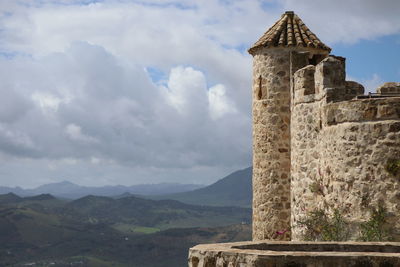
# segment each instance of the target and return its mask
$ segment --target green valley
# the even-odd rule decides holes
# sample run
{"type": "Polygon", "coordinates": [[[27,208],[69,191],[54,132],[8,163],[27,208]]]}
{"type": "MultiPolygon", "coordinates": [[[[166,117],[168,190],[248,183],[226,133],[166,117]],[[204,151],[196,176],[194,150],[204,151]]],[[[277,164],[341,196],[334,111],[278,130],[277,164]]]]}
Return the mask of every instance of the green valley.
{"type": "Polygon", "coordinates": [[[191,205],[172,200],[149,200],[131,196],[117,199],[106,197],[88,196],[72,201],[60,200],[49,195],[42,195],[24,198],[12,194],[0,195],[0,266],[24,266],[24,264],[33,264],[30,266],[79,266],[182,266],[186,265],[187,249],[197,243],[218,242],[224,242],[250,239],[251,234],[249,223],[251,219],[251,210],[246,208],[232,207],[212,207],[191,205]]]}

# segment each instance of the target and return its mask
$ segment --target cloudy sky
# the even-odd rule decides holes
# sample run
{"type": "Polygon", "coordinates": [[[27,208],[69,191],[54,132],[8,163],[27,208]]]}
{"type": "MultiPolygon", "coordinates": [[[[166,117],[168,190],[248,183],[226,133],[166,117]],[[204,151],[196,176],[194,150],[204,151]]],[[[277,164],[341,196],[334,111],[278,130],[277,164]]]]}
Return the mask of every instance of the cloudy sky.
{"type": "Polygon", "coordinates": [[[251,165],[251,56],[245,51],[287,10],[294,10],[320,39],[334,49],[331,53],[347,57],[348,78],[362,82],[370,91],[385,81],[400,81],[400,1],[396,0],[280,0],[263,1],[259,0],[109,0],[99,1],[77,0],[0,0],[0,185],[30,187],[66,180],[82,185],[131,184],[169,182],[209,184],[231,172],[251,165]]]}

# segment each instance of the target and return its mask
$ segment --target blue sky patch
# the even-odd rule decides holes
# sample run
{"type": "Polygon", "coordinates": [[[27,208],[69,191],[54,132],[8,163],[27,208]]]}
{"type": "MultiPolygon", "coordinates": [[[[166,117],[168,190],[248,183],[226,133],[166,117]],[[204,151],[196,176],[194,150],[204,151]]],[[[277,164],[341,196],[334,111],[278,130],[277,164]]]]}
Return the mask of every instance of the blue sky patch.
{"type": "Polygon", "coordinates": [[[153,83],[160,85],[166,85],[166,84],[168,80],[168,74],[163,71],[162,70],[155,67],[146,67],[145,69],[153,83]]]}
{"type": "Polygon", "coordinates": [[[349,76],[361,79],[370,79],[375,74],[376,74],[385,81],[400,81],[400,35],[389,35],[373,40],[363,40],[354,44],[338,44],[334,46],[331,53],[335,55],[346,57],[346,69],[349,76]]]}

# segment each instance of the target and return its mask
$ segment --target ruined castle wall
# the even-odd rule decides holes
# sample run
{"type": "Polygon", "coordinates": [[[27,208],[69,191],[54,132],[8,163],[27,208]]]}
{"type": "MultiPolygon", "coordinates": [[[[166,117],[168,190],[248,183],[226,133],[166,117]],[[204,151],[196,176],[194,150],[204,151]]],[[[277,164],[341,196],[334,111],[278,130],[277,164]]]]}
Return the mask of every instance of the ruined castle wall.
{"type": "MultiPolygon", "coordinates": [[[[347,102],[330,103],[324,106],[322,110],[323,128],[320,147],[322,153],[320,169],[320,183],[323,189],[321,193],[328,208],[335,208],[341,211],[348,221],[354,223],[354,230],[360,222],[367,220],[370,216],[371,208],[376,208],[380,205],[386,208],[388,215],[388,222],[392,227],[394,231],[400,230],[400,175],[390,174],[386,169],[391,159],[400,160],[400,98],[377,99],[354,100],[347,102]]],[[[350,233],[350,238],[356,239],[359,235],[356,230],[350,233]]],[[[400,241],[398,234],[392,233],[393,237],[400,241]]]]}
{"type": "MultiPolygon", "coordinates": [[[[329,81],[329,75],[334,74],[338,77],[339,62],[332,59],[331,66],[326,67],[316,66],[314,81],[315,85],[315,94],[304,95],[307,90],[301,89],[313,72],[312,67],[306,67],[295,74],[295,88],[297,93],[293,102],[291,122],[292,164],[291,172],[292,178],[292,240],[301,240],[303,229],[296,224],[313,210],[322,209],[331,214],[337,208],[350,223],[349,239],[355,239],[359,237],[358,225],[369,218],[371,209],[383,205],[389,213],[387,219],[393,231],[400,231],[400,174],[394,175],[386,171],[389,160],[400,159],[400,97],[388,98],[345,100],[347,94],[361,92],[357,84],[350,84],[343,81],[329,81]]],[[[396,240],[400,240],[400,236],[395,233],[391,234],[396,240]]]]}
{"type": "MultiPolygon", "coordinates": [[[[289,229],[290,225],[290,110],[290,82],[289,65],[290,51],[283,49],[273,49],[269,48],[254,54],[253,67],[253,240],[274,239],[277,231],[289,229]]],[[[287,233],[283,238],[289,239],[287,233]]]]}
{"type": "Polygon", "coordinates": [[[292,202],[291,206],[292,210],[291,223],[292,240],[301,240],[299,229],[296,225],[298,220],[309,210],[315,209],[323,200],[321,195],[316,193],[320,190],[317,185],[318,176],[318,169],[320,164],[321,152],[319,146],[320,134],[321,126],[320,101],[315,101],[314,75],[315,67],[310,65],[296,72],[294,77],[295,97],[292,105],[291,128],[291,198],[292,202]]]}

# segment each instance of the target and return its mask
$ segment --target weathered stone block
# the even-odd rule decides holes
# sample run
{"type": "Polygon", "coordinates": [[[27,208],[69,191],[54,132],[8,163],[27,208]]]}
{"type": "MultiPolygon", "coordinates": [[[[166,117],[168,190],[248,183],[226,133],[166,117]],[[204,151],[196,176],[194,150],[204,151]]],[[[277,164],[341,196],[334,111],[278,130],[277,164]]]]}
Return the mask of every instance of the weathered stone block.
{"type": "Polygon", "coordinates": [[[309,65],[295,72],[294,77],[294,84],[295,98],[301,97],[305,95],[308,95],[316,93],[315,92],[314,76],[315,70],[315,66],[311,65],[309,65]]]}
{"type": "Polygon", "coordinates": [[[387,82],[377,88],[377,93],[382,94],[400,94],[400,82],[387,82]]]}
{"type": "Polygon", "coordinates": [[[231,266],[240,267],[288,267],[292,266],[301,267],[331,266],[340,267],[347,267],[351,266],[356,267],[380,266],[391,267],[400,266],[400,244],[392,242],[382,243],[348,242],[296,242],[272,241],[270,242],[245,242],[199,245],[191,248],[189,252],[189,267],[227,267],[231,266]]]}
{"type": "Polygon", "coordinates": [[[323,93],[325,88],[345,88],[345,58],[341,57],[332,56],[328,56],[328,57],[321,61],[316,67],[315,75],[315,79],[316,93],[323,93]]]}
{"type": "Polygon", "coordinates": [[[346,97],[344,100],[346,99],[347,100],[359,95],[363,95],[364,93],[364,86],[354,81],[347,81],[345,82],[346,92],[346,97]]]}

